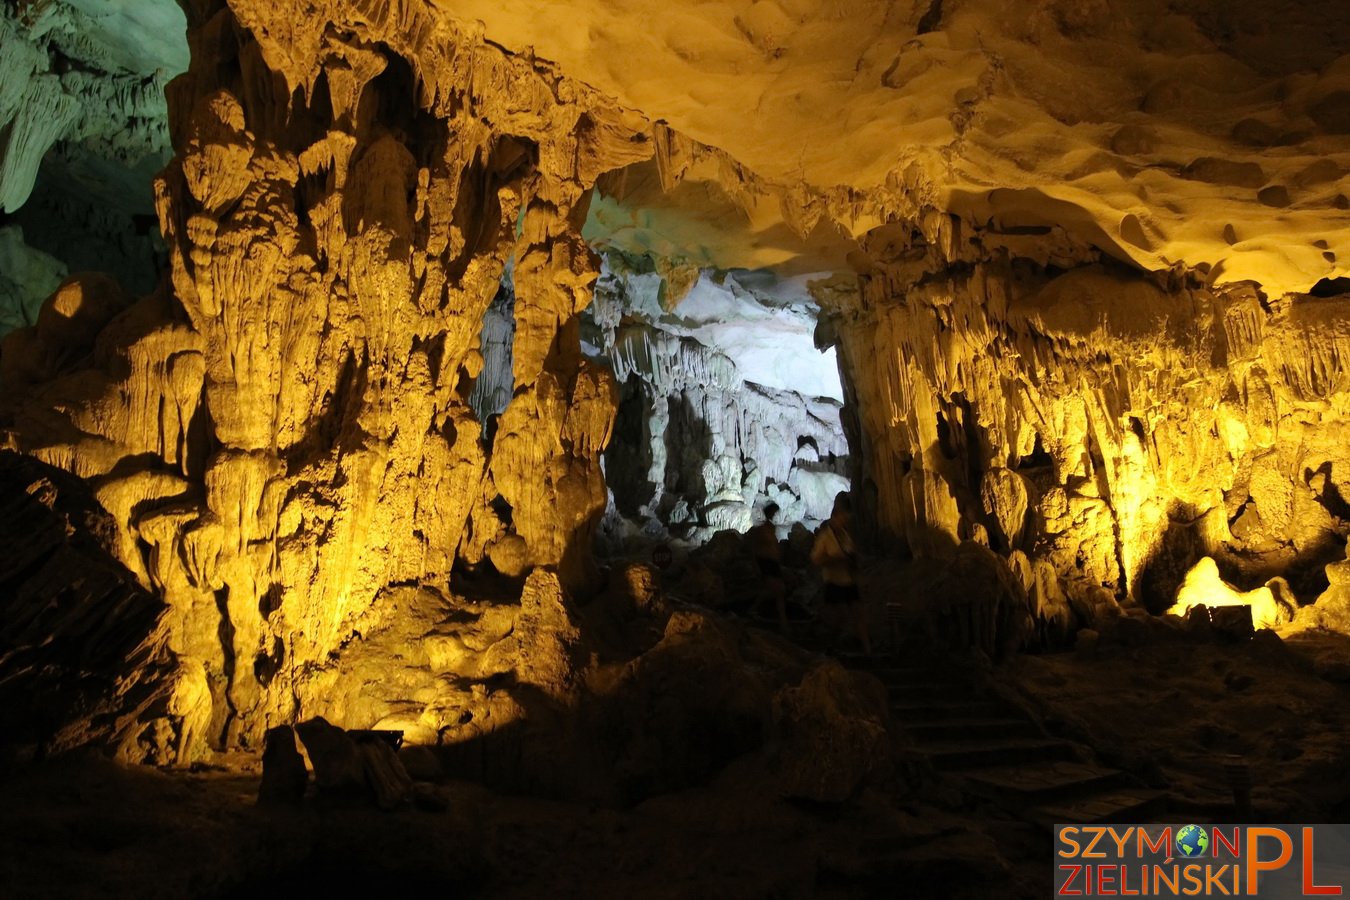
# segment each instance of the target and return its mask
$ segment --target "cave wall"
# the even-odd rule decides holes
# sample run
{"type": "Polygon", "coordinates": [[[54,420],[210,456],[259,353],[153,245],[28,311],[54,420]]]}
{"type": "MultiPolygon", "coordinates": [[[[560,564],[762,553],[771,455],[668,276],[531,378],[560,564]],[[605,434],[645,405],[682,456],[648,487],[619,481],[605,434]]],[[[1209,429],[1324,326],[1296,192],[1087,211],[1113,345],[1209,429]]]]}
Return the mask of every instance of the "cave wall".
{"type": "MultiPolygon", "coordinates": [[[[611,476],[654,491],[634,506],[667,518],[683,502],[699,527],[739,526],[779,481],[806,510],[801,473],[842,450],[830,414],[810,401],[755,388],[706,343],[596,307],[591,321],[616,372],[582,354],[582,312],[591,302],[601,265],[581,235],[598,178],[647,160],[646,187],[744,217],[760,263],[804,266],[846,255],[860,277],[820,284],[821,346],[838,346],[859,521],[883,547],[941,559],[962,540],[989,544],[1031,586],[1104,606],[1123,596],[1161,603],[1198,555],[1213,555],[1234,579],[1254,582],[1335,556],[1344,537],[1344,298],[1264,293],[1259,282],[1213,286],[1225,262],[1207,253],[1151,276],[1119,262],[1156,263],[1170,247],[1153,223],[1111,213],[1111,231],[1149,251],[1132,255],[1101,230],[1097,208],[959,182],[938,190],[917,156],[873,154],[865,178],[807,177],[795,152],[757,174],[730,154],[626,109],[526,52],[511,53],[422,0],[319,0],[301,18],[287,5],[244,0],[186,0],[192,67],[166,89],[174,159],[155,182],[155,207],[169,262],[158,289],[138,299],[109,277],[78,276],[62,285],[0,349],[2,443],[87,479],[115,523],[118,560],[166,602],[167,643],[179,673],[163,718],[142,735],[144,758],[187,762],[204,747],[255,746],[266,725],[332,711],[386,674],[409,642],[397,621],[434,629],[447,614],[474,616],[493,637],[448,635],[416,677],[386,694],[451,722],[437,678],[462,668],[485,708],[482,679],[514,673],[557,681],[578,635],[558,589],[585,590],[596,578],[590,540],[607,502],[602,458],[616,427],[632,426],[634,465],[611,476]],[[529,578],[516,613],[423,603],[457,569],[487,569],[529,578]],[[537,655],[530,626],[567,652],[537,655]],[[970,187],[964,218],[940,211],[970,187]],[[798,253],[824,237],[829,254],[798,253]]],[[[2,57],[28,74],[3,81],[5,199],[20,198],[59,121],[73,122],[65,74],[26,51],[2,57]]],[[[1300,258],[1280,269],[1281,284],[1336,275],[1345,228],[1314,229],[1328,210],[1344,208],[1339,164],[1330,161],[1300,210],[1300,258]]],[[[681,290],[722,260],[683,256],[672,242],[661,278],[681,290]]],[[[1205,247],[1244,245],[1236,227],[1205,220],[1205,247]]],[[[1338,132],[1327,126],[1285,163],[1291,171],[1338,132]]],[[[974,116],[969,99],[960,118],[1009,135],[1011,118],[974,116]]],[[[1235,256],[1227,272],[1245,272],[1273,252],[1264,238],[1258,255],[1235,256]]],[[[1268,208],[1246,184],[1239,227],[1268,208]]],[[[144,79],[122,85],[131,101],[152,96],[144,79]]],[[[894,146],[892,118],[871,129],[894,146]]],[[[1082,180],[1045,168],[1042,181],[1082,180]]],[[[343,724],[386,722],[374,712],[343,724]]]]}
{"type": "Polygon", "coordinates": [[[1315,598],[1322,565],[1340,557],[1347,525],[1342,493],[1350,476],[1350,449],[1343,444],[1348,385],[1341,361],[1350,345],[1347,298],[1298,295],[1270,298],[1251,282],[1214,289],[1200,273],[1143,274],[1106,260],[1045,253],[1039,258],[979,250],[980,238],[949,217],[934,215],[897,245],[894,233],[873,244],[874,260],[854,295],[836,295],[829,325],[838,341],[853,426],[859,492],[881,545],[939,558],[971,539],[1013,559],[1015,568],[1049,564],[1062,590],[1091,606],[1131,597],[1158,611],[1170,605],[1185,571],[1203,555],[1215,556],[1229,579],[1251,586],[1277,575],[1310,574],[1301,599],[1315,598]],[[916,256],[951,260],[944,268],[916,278],[916,256]]]}
{"type": "Polygon", "coordinates": [[[34,324],[37,303],[56,286],[43,276],[55,266],[65,272],[100,271],[114,276],[137,295],[151,291],[163,270],[164,249],[156,229],[150,180],[171,156],[164,85],[188,64],[183,12],[170,0],[139,0],[135,3],[49,0],[41,3],[22,2],[0,6],[0,225],[4,229],[5,265],[0,272],[0,337],[17,327],[34,324]]]}
{"type": "Polygon", "coordinates": [[[121,560],[169,603],[170,646],[181,662],[180,695],[198,698],[172,718],[174,750],[148,749],[161,759],[208,746],[255,745],[268,724],[324,711],[323,670],[347,642],[389,615],[388,586],[445,583],[457,558],[473,566],[489,556],[514,573],[546,565],[571,589],[593,576],[588,537],[606,503],[599,456],[609,440],[616,401],[613,377],[580,358],[577,315],[589,303],[598,263],[578,234],[596,175],[651,154],[646,124],[526,57],[513,57],[435,16],[421,3],[329,3],[299,19],[283,4],[203,1],[187,4],[192,67],[167,90],[176,156],[154,185],[171,271],[164,289],[133,304],[108,284],[76,281],[66,288],[57,322],[16,332],[6,344],[7,422],[7,444],[88,479],[121,527],[121,560]],[[479,330],[509,255],[515,258],[514,390],[490,449],[469,401],[482,365],[479,330]]]}

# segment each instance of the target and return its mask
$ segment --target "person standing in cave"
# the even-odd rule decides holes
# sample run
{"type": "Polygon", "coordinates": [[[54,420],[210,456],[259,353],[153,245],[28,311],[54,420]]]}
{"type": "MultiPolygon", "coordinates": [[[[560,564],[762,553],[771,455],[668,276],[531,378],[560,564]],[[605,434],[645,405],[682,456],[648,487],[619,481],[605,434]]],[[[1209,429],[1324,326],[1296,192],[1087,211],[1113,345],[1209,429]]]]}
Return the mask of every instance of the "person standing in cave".
{"type": "Polygon", "coordinates": [[[859,642],[863,654],[871,656],[871,648],[864,608],[857,581],[857,550],[850,529],[852,509],[850,494],[845,490],[836,496],[831,515],[817,532],[810,556],[812,563],[820,570],[824,585],[824,602],[826,609],[842,613],[842,630],[851,629],[859,642]]]}
{"type": "Polygon", "coordinates": [[[764,520],[746,533],[747,541],[759,572],[765,591],[773,601],[781,631],[786,635],[789,630],[786,609],[786,584],[782,570],[780,546],[774,520],[780,508],[771,501],[763,508],[764,520]]]}

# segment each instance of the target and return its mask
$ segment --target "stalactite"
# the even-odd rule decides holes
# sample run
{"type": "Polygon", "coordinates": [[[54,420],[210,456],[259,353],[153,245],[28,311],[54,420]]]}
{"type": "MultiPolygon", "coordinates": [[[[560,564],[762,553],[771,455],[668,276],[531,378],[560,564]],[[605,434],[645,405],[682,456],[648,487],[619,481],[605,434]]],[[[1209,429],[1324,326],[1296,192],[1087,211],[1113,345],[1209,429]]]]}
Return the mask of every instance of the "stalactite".
{"type": "Polygon", "coordinates": [[[524,542],[523,568],[556,567],[565,587],[581,586],[593,573],[588,539],[606,502],[598,458],[609,440],[616,398],[610,373],[580,364],[576,318],[589,301],[597,264],[578,233],[593,178],[651,153],[642,122],[550,72],[459,32],[418,3],[376,8],[365,18],[344,7],[298,21],[275,5],[238,2],[197,9],[198,51],[191,70],[171,97],[178,153],[155,187],[161,225],[171,249],[171,294],[148,297],[101,336],[96,368],[78,376],[86,403],[52,406],[68,387],[17,400],[10,433],[28,452],[99,481],[99,498],[120,517],[123,560],[168,601],[169,643],[181,664],[181,696],[212,708],[171,713],[179,737],[169,756],[189,760],[204,744],[256,746],[268,724],[323,712],[344,719],[323,694],[324,670],[349,641],[386,620],[390,585],[445,585],[459,551],[475,562],[474,537],[524,542]],[[484,362],[479,349],[481,325],[510,254],[516,257],[515,388],[490,448],[469,397],[484,362]],[[489,521],[486,491],[497,491],[514,510],[510,523],[489,521]]]}
{"type": "Polygon", "coordinates": [[[1336,544],[1341,524],[1325,500],[1350,462],[1333,437],[1341,423],[1339,360],[1350,346],[1342,323],[1345,301],[1293,296],[1266,310],[1249,284],[1218,292],[1196,283],[1164,290],[1135,275],[1097,265],[1029,279],[1007,264],[995,261],[896,291],[883,271],[864,279],[859,300],[835,307],[843,371],[856,396],[864,469],[877,486],[876,523],[884,534],[922,553],[944,553],[961,540],[992,539],[997,549],[1047,560],[1072,592],[1107,591],[1161,608],[1168,606],[1185,570],[1203,554],[1218,554],[1232,570],[1263,581],[1263,567],[1308,562],[1336,544]],[[1230,532],[1231,513],[1245,502],[1263,511],[1260,535],[1230,532]],[[1250,551],[1264,540],[1283,562],[1254,560],[1250,551]],[[960,420],[976,443],[958,447],[951,434],[960,420]],[[1302,472],[1332,472],[1315,488],[1302,472]]]}

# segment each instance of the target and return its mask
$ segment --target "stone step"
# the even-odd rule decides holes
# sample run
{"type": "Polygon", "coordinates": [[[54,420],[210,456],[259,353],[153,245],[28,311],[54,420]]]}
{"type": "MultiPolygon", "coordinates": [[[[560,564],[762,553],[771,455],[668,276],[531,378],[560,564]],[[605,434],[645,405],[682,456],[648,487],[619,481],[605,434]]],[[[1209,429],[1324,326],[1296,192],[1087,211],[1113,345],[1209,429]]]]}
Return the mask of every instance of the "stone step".
{"type": "Polygon", "coordinates": [[[964,718],[991,717],[1011,717],[1017,712],[999,701],[967,697],[952,698],[930,697],[892,699],[890,710],[897,723],[903,728],[918,723],[925,723],[964,718]]]}
{"type": "Polygon", "coordinates": [[[969,739],[997,737],[1038,737],[1041,733],[1032,721],[1023,718],[993,716],[987,717],[968,717],[950,718],[924,722],[911,722],[903,726],[904,731],[917,740],[969,739]]]}
{"type": "Polygon", "coordinates": [[[1035,822],[1047,827],[1065,823],[1146,823],[1161,815],[1167,808],[1169,796],[1166,791],[1144,788],[1131,788],[1125,787],[1092,792],[1082,796],[1053,802],[1033,809],[1031,815],[1035,822]]]}
{"type": "Polygon", "coordinates": [[[889,698],[893,701],[900,702],[909,700],[948,699],[971,700],[982,699],[967,686],[945,682],[894,684],[882,679],[886,684],[889,698]]]}
{"type": "Polygon", "coordinates": [[[1123,771],[1074,760],[1048,760],[1034,763],[993,766],[965,771],[959,774],[971,792],[997,802],[1031,807],[1048,805],[1057,801],[1126,786],[1128,778],[1123,771]]]}
{"type": "Polygon", "coordinates": [[[928,757],[935,767],[946,770],[960,770],[994,766],[1010,766],[1022,763],[1038,763],[1042,761],[1070,759],[1074,757],[1074,745],[1062,740],[1040,737],[975,739],[926,741],[919,744],[916,749],[928,757]]]}

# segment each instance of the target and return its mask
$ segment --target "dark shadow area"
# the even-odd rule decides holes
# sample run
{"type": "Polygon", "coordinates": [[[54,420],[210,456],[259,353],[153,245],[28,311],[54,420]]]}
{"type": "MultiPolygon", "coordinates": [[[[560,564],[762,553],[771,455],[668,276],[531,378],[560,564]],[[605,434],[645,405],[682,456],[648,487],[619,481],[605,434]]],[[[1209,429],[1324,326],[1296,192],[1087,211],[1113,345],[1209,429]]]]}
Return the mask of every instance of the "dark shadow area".
{"type": "Polygon", "coordinates": [[[170,658],[159,634],[164,603],[144,590],[110,552],[117,539],[116,527],[82,480],[28,457],[0,451],[0,542],[6,549],[0,561],[0,748],[10,755],[29,756],[70,749],[81,745],[114,746],[137,728],[137,715],[165,696],[170,658]]]}
{"type": "Polygon", "coordinates": [[[1019,459],[1014,466],[1014,470],[1025,473],[1032,471],[1053,468],[1054,462],[1053,458],[1046,450],[1042,442],[1041,435],[1037,433],[1034,440],[1033,448],[1029,454],[1019,459]]]}
{"type": "Polygon", "coordinates": [[[620,385],[620,400],[615,421],[612,441],[606,453],[606,481],[613,494],[616,506],[622,515],[633,517],[638,516],[640,508],[650,503],[656,494],[657,486],[650,483],[646,477],[652,463],[650,441],[648,404],[641,380],[635,377],[631,377],[620,385]]]}
{"type": "Polygon", "coordinates": [[[1344,277],[1324,278],[1320,280],[1310,289],[1309,294],[1314,297],[1325,298],[1340,296],[1350,293],[1350,278],[1344,277]]]}
{"type": "Polygon", "coordinates": [[[1197,521],[1183,508],[1176,506],[1169,511],[1168,526],[1153,552],[1139,569],[1135,579],[1134,596],[1151,614],[1160,615],[1173,605],[1178,588],[1193,565],[1207,553],[1200,536],[1197,521]]]}

